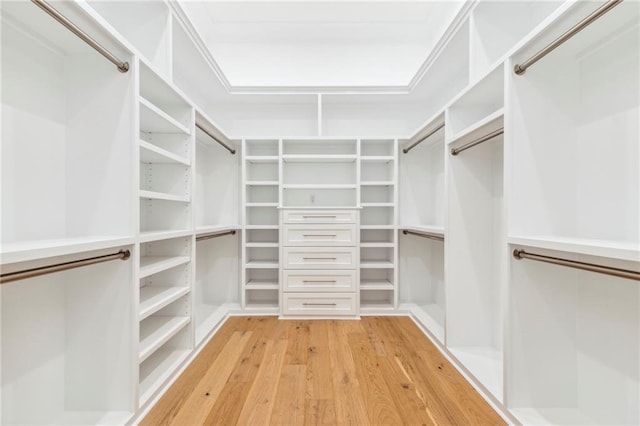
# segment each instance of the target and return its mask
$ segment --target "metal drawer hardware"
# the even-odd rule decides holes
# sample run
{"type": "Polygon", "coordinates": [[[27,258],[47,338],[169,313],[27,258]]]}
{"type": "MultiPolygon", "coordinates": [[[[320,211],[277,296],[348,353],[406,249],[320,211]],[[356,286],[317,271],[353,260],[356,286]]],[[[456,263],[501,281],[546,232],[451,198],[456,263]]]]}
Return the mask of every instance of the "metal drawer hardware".
{"type": "Polygon", "coordinates": [[[303,260],[337,260],[337,257],[303,257],[303,260]]]}
{"type": "Polygon", "coordinates": [[[515,74],[520,75],[524,74],[527,69],[541,59],[582,30],[605,14],[614,7],[621,3],[623,0],[610,0],[591,14],[559,37],[551,43],[528,59],[522,63],[514,65],[514,70],[515,74]]]}
{"type": "Polygon", "coordinates": [[[303,218],[335,218],[338,216],[336,215],[303,215],[303,218]]]}
{"type": "Polygon", "coordinates": [[[68,19],[62,14],[46,2],[42,0],[31,0],[35,5],[39,7],[53,18],[78,37],[115,65],[120,72],[125,73],[130,69],[129,63],[121,60],[85,32],[68,19]]]}
{"type": "Polygon", "coordinates": [[[304,283],[337,283],[337,280],[303,280],[304,283]]]}
{"type": "Polygon", "coordinates": [[[304,237],[335,237],[338,235],[336,234],[303,234],[304,237]]]}
{"type": "Polygon", "coordinates": [[[302,306],[337,306],[337,304],[335,303],[313,303],[303,302],[302,306]]]}
{"type": "Polygon", "coordinates": [[[513,252],[513,257],[519,260],[526,259],[558,265],[612,276],[640,281],[640,272],[636,271],[589,263],[560,258],[525,252],[523,249],[515,249],[513,252]]]}

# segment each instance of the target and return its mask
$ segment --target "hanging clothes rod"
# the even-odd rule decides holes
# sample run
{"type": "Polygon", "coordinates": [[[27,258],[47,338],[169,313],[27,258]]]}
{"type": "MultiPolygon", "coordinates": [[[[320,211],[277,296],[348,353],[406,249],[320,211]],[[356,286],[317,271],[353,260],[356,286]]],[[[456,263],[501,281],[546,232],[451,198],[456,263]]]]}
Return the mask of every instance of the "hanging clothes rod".
{"type": "Polygon", "coordinates": [[[119,252],[111,254],[99,256],[61,263],[18,271],[14,272],[6,273],[0,275],[0,284],[2,284],[34,277],[67,270],[90,265],[119,259],[124,260],[130,259],[130,250],[120,250],[119,252]]]}
{"type": "Polygon", "coordinates": [[[417,236],[421,237],[438,241],[444,241],[444,237],[439,235],[432,234],[423,232],[419,232],[407,230],[402,230],[403,234],[406,235],[408,234],[417,236]]]}
{"type": "Polygon", "coordinates": [[[407,153],[412,149],[429,138],[440,130],[445,127],[445,123],[443,121],[443,123],[423,137],[409,146],[403,149],[403,153],[407,153]]]}
{"type": "Polygon", "coordinates": [[[69,20],[62,14],[46,2],[42,0],[30,0],[36,5],[77,36],[111,62],[116,66],[120,72],[125,73],[129,70],[130,67],[128,62],[123,62],[99,43],[77,26],[69,20]]]}
{"type": "Polygon", "coordinates": [[[529,67],[534,64],[571,38],[579,32],[601,17],[606,13],[619,4],[624,0],[610,0],[591,14],[541,50],[522,63],[514,65],[514,70],[515,74],[520,75],[524,74],[529,67]]]}
{"type": "Polygon", "coordinates": [[[228,231],[215,233],[212,233],[200,235],[196,237],[196,241],[200,241],[215,238],[222,236],[229,235],[234,235],[236,234],[236,230],[232,230],[228,231]]]}
{"type": "Polygon", "coordinates": [[[221,145],[230,152],[230,153],[234,155],[236,154],[236,150],[232,148],[217,138],[209,131],[199,124],[197,122],[195,126],[206,134],[212,139],[216,142],[221,145]]]}
{"type": "Polygon", "coordinates": [[[524,250],[518,249],[513,250],[513,257],[517,259],[527,259],[564,266],[572,268],[584,270],[602,274],[640,281],[640,272],[594,264],[547,256],[525,252],[524,250]]]}
{"type": "Polygon", "coordinates": [[[460,153],[470,148],[487,141],[492,139],[504,133],[504,129],[500,128],[486,135],[468,143],[458,148],[451,148],[450,152],[452,156],[456,156],[460,153]]]}

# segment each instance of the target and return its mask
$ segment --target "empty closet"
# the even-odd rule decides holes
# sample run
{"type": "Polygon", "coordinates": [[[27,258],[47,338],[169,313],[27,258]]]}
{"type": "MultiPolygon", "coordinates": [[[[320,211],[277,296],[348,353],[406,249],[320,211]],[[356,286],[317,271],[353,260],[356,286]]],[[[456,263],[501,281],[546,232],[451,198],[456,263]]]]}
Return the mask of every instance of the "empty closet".
{"type": "MultiPolygon", "coordinates": [[[[354,61],[342,56],[341,71],[282,74],[283,84],[264,57],[265,86],[242,84],[256,58],[241,57],[245,68],[233,75],[228,60],[237,60],[260,31],[272,28],[263,47],[286,40],[299,11],[278,12],[277,6],[263,21],[240,20],[233,5],[214,24],[215,35],[233,34],[234,24],[249,30],[235,44],[210,46],[211,35],[202,28],[207,2],[154,1],[47,1],[1,2],[2,156],[0,325],[1,329],[1,424],[132,424],[142,419],[230,315],[275,315],[282,319],[357,319],[365,315],[408,315],[505,420],[514,424],[639,424],[640,414],[640,4],[636,1],[463,1],[440,6],[444,24],[426,50],[401,50],[419,56],[404,84],[379,83],[393,75],[373,66],[354,84],[354,61]],[[324,83],[304,85],[293,78],[308,76],[324,83]]],[[[410,39],[390,37],[405,24],[404,37],[425,37],[426,21],[411,15],[424,6],[398,3],[398,15],[346,5],[321,6],[364,13],[332,17],[321,37],[302,40],[334,46],[355,42],[367,58],[364,28],[370,24],[388,38],[376,50],[395,62],[386,44],[410,39]],[[342,40],[353,21],[363,29],[355,39],[342,40]]],[[[312,27],[325,15],[305,18],[312,27]]]]}

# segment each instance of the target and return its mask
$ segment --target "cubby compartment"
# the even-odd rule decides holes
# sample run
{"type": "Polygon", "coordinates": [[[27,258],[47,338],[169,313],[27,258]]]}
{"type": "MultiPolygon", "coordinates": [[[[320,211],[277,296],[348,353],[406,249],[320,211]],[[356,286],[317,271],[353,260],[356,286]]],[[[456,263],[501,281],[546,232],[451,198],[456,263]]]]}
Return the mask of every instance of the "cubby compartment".
{"type": "Polygon", "coordinates": [[[279,305],[279,293],[278,289],[254,289],[256,290],[247,289],[246,294],[246,309],[251,310],[277,310],[279,305]]]}
{"type": "Polygon", "coordinates": [[[504,66],[500,64],[488,74],[456,99],[448,108],[446,114],[446,128],[447,140],[453,140],[472,131],[477,127],[492,119],[497,115],[503,115],[502,111],[504,106],[504,66]]]}
{"type": "Polygon", "coordinates": [[[409,305],[412,313],[420,322],[440,343],[444,344],[445,332],[445,312],[446,308],[445,299],[444,264],[444,246],[443,242],[415,235],[402,235],[399,239],[399,279],[402,284],[400,288],[400,302],[409,305]]]}
{"type": "MultiPolygon", "coordinates": [[[[159,310],[153,314],[140,321],[139,330],[140,341],[138,358],[140,363],[144,361],[173,337],[189,323],[191,314],[189,294],[183,296],[159,310]]],[[[188,340],[185,344],[185,350],[190,347],[188,340]]]]}
{"type": "Polygon", "coordinates": [[[141,196],[156,197],[165,197],[179,199],[189,201],[191,192],[191,183],[190,167],[181,164],[161,163],[148,163],[140,162],[140,184],[141,196]]]}
{"type": "Polygon", "coordinates": [[[276,157],[276,161],[279,154],[279,140],[245,140],[245,153],[246,157],[276,157]]]}
{"type": "Polygon", "coordinates": [[[562,5],[563,1],[534,1],[530,0],[516,1],[490,1],[478,2],[471,14],[471,24],[470,69],[471,81],[476,81],[497,65],[525,37],[557,9],[562,5]]]}
{"type": "MultiPolygon", "coordinates": [[[[507,399],[510,412],[523,424],[547,424],[588,425],[640,424],[640,288],[637,281],[523,259],[511,259],[511,285],[509,308],[507,383],[507,399]]],[[[545,255],[629,269],[637,268],[637,263],[555,252],[530,250],[545,255]]]]}
{"type": "MultiPolygon", "coordinates": [[[[140,266],[139,277],[144,278],[175,267],[189,263],[191,259],[191,237],[182,237],[158,241],[147,242],[140,245],[140,266]]],[[[190,281],[190,269],[184,270],[188,275],[190,281]]]]}
{"type": "MultiPolygon", "coordinates": [[[[640,253],[640,130],[640,3],[624,1],[520,75],[510,72],[508,79],[508,102],[512,106],[505,125],[512,137],[510,198],[513,202],[513,213],[508,234],[552,243],[598,247],[602,255],[638,260],[640,253]]],[[[592,11],[596,5],[588,3],[576,5],[577,11],[544,35],[543,42],[592,11]]],[[[515,57],[512,65],[521,61],[540,48],[542,43],[536,40],[515,57]]]]}
{"type": "MultiPolygon", "coordinates": [[[[2,424],[63,424],[67,425],[104,424],[125,424],[135,411],[132,381],[135,362],[133,342],[134,307],[132,303],[133,260],[124,260],[115,260],[8,283],[2,284],[1,315],[2,346],[0,350],[2,375],[2,424]]],[[[109,249],[12,265],[3,265],[3,273],[110,254],[122,249],[118,247],[109,249]]]]}
{"type": "MultiPolygon", "coordinates": [[[[133,72],[123,73],[31,2],[2,2],[1,84],[2,122],[1,145],[2,253],[11,253],[14,244],[36,248],[55,245],[70,240],[91,242],[95,239],[130,237],[134,232],[133,205],[135,187],[131,185],[135,163],[131,147],[132,143],[135,90],[133,72]]],[[[58,7],[65,13],[82,23],[85,31],[94,36],[123,60],[132,61],[131,55],[106,37],[71,5],[62,4],[58,7]]]]}
{"type": "Polygon", "coordinates": [[[360,284],[359,288],[362,290],[393,290],[395,286],[394,272],[393,269],[363,269],[360,274],[360,284]]]}
{"type": "Polygon", "coordinates": [[[258,204],[267,203],[278,203],[279,197],[278,192],[278,184],[273,185],[263,186],[246,185],[246,204],[260,203],[258,204]]]}
{"type": "Polygon", "coordinates": [[[361,212],[361,225],[394,225],[394,207],[364,207],[361,212]]]}
{"type": "Polygon", "coordinates": [[[360,310],[364,312],[368,310],[386,310],[394,308],[394,290],[378,290],[360,289],[360,310]]]}
{"type": "Polygon", "coordinates": [[[395,140],[379,140],[371,139],[369,140],[365,139],[360,141],[360,152],[361,158],[365,159],[370,156],[370,159],[383,158],[387,157],[388,158],[393,159],[395,152],[395,140]]]}
{"type": "Polygon", "coordinates": [[[200,344],[225,317],[220,308],[230,304],[239,304],[239,281],[240,273],[239,266],[240,242],[239,234],[227,235],[196,242],[196,259],[195,284],[193,293],[194,301],[194,311],[196,345],[200,344]]]}
{"type": "Polygon", "coordinates": [[[279,288],[279,273],[278,269],[248,269],[246,275],[246,282],[245,286],[246,290],[273,290],[279,288]]]}
{"type": "Polygon", "coordinates": [[[140,303],[138,311],[138,319],[142,320],[153,314],[179,298],[190,292],[190,265],[183,263],[179,265],[145,277],[140,279],[140,303]]]}
{"type": "Polygon", "coordinates": [[[390,229],[382,229],[378,230],[374,229],[360,229],[360,243],[361,247],[393,246],[394,242],[394,238],[395,232],[390,229]]]}
{"type": "MultiPolygon", "coordinates": [[[[445,153],[444,130],[437,130],[432,135],[412,148],[409,152],[401,154],[399,173],[400,222],[402,226],[413,227],[432,227],[444,230],[445,198],[445,153]]],[[[442,115],[438,121],[429,127],[429,133],[434,131],[438,126],[442,125],[442,115]]]]}
{"type": "Polygon", "coordinates": [[[87,3],[94,9],[113,27],[120,33],[157,69],[166,76],[170,76],[170,63],[171,59],[170,40],[170,11],[167,4],[159,2],[137,1],[120,2],[116,1],[96,1],[92,0],[87,3]]]}
{"type": "Polygon", "coordinates": [[[247,246],[256,245],[268,244],[272,245],[274,244],[277,246],[279,239],[279,233],[277,229],[250,229],[246,231],[246,242],[247,246]]]}
{"type": "Polygon", "coordinates": [[[378,247],[362,247],[360,250],[360,262],[361,268],[394,268],[395,264],[395,252],[394,248],[378,247]]]}
{"type": "Polygon", "coordinates": [[[361,186],[360,191],[361,203],[362,205],[371,204],[389,204],[394,203],[394,193],[395,193],[393,185],[371,185],[369,186],[361,186]]]}
{"type": "Polygon", "coordinates": [[[506,274],[506,243],[504,224],[503,185],[503,142],[500,136],[464,151],[457,156],[448,156],[448,217],[445,250],[445,268],[447,272],[446,327],[446,340],[448,349],[469,372],[498,400],[503,400],[503,298],[506,274]]]}
{"type": "Polygon", "coordinates": [[[186,231],[190,229],[191,225],[191,204],[180,198],[175,198],[163,199],[154,194],[141,194],[140,207],[140,234],[161,233],[172,231],[186,231]]]}
{"type": "Polygon", "coordinates": [[[356,184],[352,188],[323,188],[319,187],[309,188],[283,188],[283,205],[287,207],[355,207],[357,203],[357,197],[356,184]]]}
{"type": "Polygon", "coordinates": [[[142,362],[139,367],[139,403],[142,405],[149,401],[154,394],[166,383],[175,372],[185,361],[191,351],[190,347],[191,333],[190,327],[185,326],[151,355],[142,362]]]}
{"type": "Polygon", "coordinates": [[[355,186],[357,182],[355,158],[348,162],[341,162],[315,161],[311,159],[300,161],[284,160],[283,169],[283,185],[351,185],[355,186]]]}
{"type": "Polygon", "coordinates": [[[196,156],[195,183],[193,203],[194,211],[194,217],[196,228],[203,229],[208,227],[238,225],[240,221],[239,205],[240,201],[240,168],[239,155],[233,155],[222,146],[214,141],[198,129],[196,133],[196,156]]]}
{"type": "Polygon", "coordinates": [[[246,220],[246,225],[252,226],[254,225],[258,226],[267,225],[278,225],[278,221],[279,213],[278,209],[274,207],[247,207],[246,220]]]}
{"type": "Polygon", "coordinates": [[[257,182],[262,181],[279,181],[279,172],[278,161],[268,161],[247,160],[246,175],[247,181],[257,182]]]}
{"type": "Polygon", "coordinates": [[[314,156],[312,157],[323,156],[337,156],[335,155],[352,156],[355,161],[357,153],[357,140],[340,140],[330,139],[326,140],[316,139],[310,139],[308,140],[283,140],[283,156],[295,155],[314,156]]]}
{"type": "Polygon", "coordinates": [[[277,247],[246,247],[246,253],[247,265],[252,267],[269,268],[277,268],[279,263],[278,261],[279,255],[279,251],[277,247]]]}
{"type": "Polygon", "coordinates": [[[395,169],[393,160],[379,161],[366,161],[363,157],[361,164],[361,177],[360,175],[361,182],[371,182],[382,181],[384,182],[393,181],[395,174],[395,169]]]}

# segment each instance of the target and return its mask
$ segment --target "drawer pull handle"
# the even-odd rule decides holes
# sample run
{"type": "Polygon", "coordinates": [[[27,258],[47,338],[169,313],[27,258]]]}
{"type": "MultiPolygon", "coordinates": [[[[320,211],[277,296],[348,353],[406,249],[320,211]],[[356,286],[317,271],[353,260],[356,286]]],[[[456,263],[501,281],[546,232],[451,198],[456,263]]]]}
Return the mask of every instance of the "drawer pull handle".
{"type": "Polygon", "coordinates": [[[336,234],[303,234],[304,237],[336,237],[336,234]]]}
{"type": "Polygon", "coordinates": [[[306,306],[337,306],[337,304],[335,303],[311,303],[305,302],[301,305],[306,306]]]}
{"type": "Polygon", "coordinates": [[[303,280],[303,283],[337,283],[337,280],[303,280]]]}
{"type": "Polygon", "coordinates": [[[338,216],[334,215],[303,215],[303,218],[335,218],[338,216]]]}
{"type": "Polygon", "coordinates": [[[337,257],[303,257],[303,260],[337,260],[337,257]]]}

